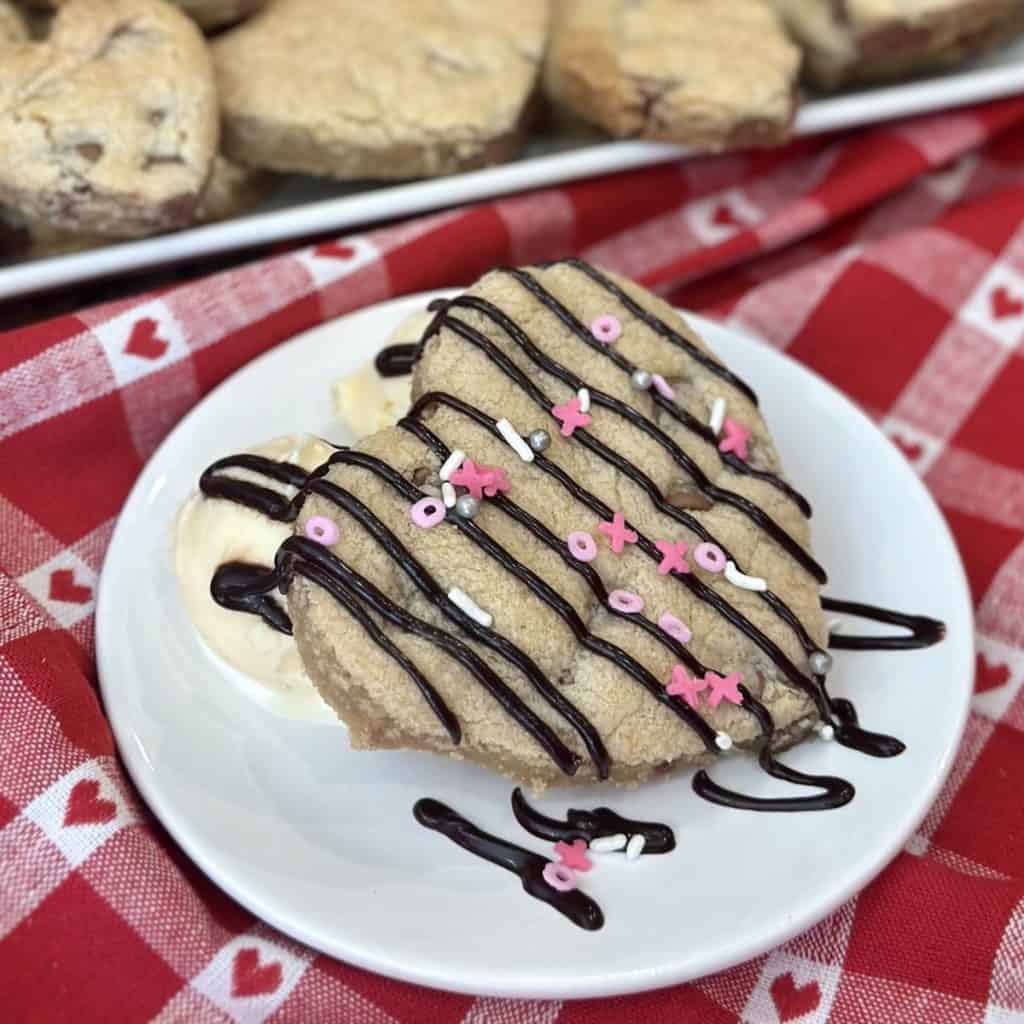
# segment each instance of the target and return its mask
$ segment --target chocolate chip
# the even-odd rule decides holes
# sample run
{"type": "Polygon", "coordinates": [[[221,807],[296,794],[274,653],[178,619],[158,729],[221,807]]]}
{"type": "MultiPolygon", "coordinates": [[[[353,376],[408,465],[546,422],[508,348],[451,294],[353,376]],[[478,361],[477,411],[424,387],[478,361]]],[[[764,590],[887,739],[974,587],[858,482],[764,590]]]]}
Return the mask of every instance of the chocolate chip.
{"type": "Polygon", "coordinates": [[[712,502],[699,490],[691,484],[684,484],[674,488],[666,497],[667,504],[682,510],[706,510],[712,507],[712,502]]]}
{"type": "Polygon", "coordinates": [[[76,146],[76,151],[85,159],[92,163],[96,162],[104,155],[104,147],[98,143],[84,143],[76,146]]]}

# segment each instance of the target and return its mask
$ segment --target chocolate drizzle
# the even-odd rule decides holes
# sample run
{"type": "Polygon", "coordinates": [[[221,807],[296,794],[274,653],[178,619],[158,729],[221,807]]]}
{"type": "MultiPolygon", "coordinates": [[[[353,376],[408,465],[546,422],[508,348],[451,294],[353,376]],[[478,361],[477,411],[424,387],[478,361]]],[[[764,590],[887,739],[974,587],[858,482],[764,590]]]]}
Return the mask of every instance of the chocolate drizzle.
{"type": "Polygon", "coordinates": [[[422,798],[414,805],[413,812],[416,819],[421,825],[442,834],[471,853],[518,875],[525,891],[534,898],[550,905],[579,927],[593,932],[604,926],[604,916],[598,904],[578,888],[562,891],[555,889],[543,877],[544,868],[552,862],[541,856],[483,831],[448,806],[434,799],[422,798]]]}
{"type": "MultiPolygon", "coordinates": [[[[409,613],[332,552],[306,537],[294,536],[281,546],[273,570],[235,563],[220,567],[210,586],[215,599],[224,606],[260,615],[270,627],[289,633],[292,624],[272,592],[287,592],[295,575],[302,575],[330,593],[411,679],[455,745],[461,740],[459,721],[413,661],[390,640],[373,615],[434,645],[462,666],[545,751],[566,775],[575,775],[581,760],[462,639],[409,613]]],[[[601,779],[610,776],[611,759],[595,727],[517,644],[473,619],[452,602],[442,586],[373,512],[349,491],[324,478],[333,465],[346,464],[370,472],[411,505],[425,493],[388,464],[366,453],[341,449],[310,475],[293,465],[251,455],[234,456],[214,463],[199,480],[203,494],[244,504],[280,522],[294,522],[310,492],[331,502],[358,522],[428,602],[465,635],[517,668],[537,693],[577,734],[601,779]],[[294,497],[224,472],[234,467],[295,489],[294,497]]],[[[431,303],[435,316],[418,345],[392,346],[377,357],[377,370],[386,377],[408,372],[432,336],[444,326],[481,351],[548,415],[553,403],[528,375],[488,337],[452,313],[462,308],[488,318],[537,367],[575,390],[588,384],[536,346],[527,334],[498,307],[477,296],[431,303]]],[[[590,631],[571,603],[472,520],[449,514],[446,521],[560,617],[581,646],[616,666],[696,731],[708,752],[718,754],[715,730],[681,698],[670,697],[661,682],[624,650],[590,631]]],[[[671,577],[729,622],[770,659],[785,678],[812,698],[823,722],[834,724],[837,741],[873,756],[893,756],[904,748],[898,740],[861,729],[851,703],[828,696],[824,677],[811,676],[723,596],[690,573],[671,577]]],[[[747,797],[717,786],[703,770],[694,778],[694,790],[712,802],[755,810],[818,810],[841,805],[853,797],[853,786],[840,779],[806,775],[777,762],[771,750],[775,729],[769,711],[742,686],[742,706],[759,724],[758,757],[762,770],[781,780],[822,790],[818,795],[775,799],[747,797]]],[[[591,386],[591,403],[630,423],[667,452],[707,500],[730,505],[753,522],[819,581],[825,572],[783,528],[748,498],[715,485],[671,438],[633,406],[591,386]]],[[[487,502],[530,532],[582,578],[608,614],[617,615],[665,647],[696,676],[709,668],[649,619],[608,608],[606,586],[592,566],[572,558],[563,539],[504,494],[487,502]]],[[[872,617],[910,629],[910,637],[833,637],[833,647],[888,649],[926,646],[942,638],[942,626],[934,620],[823,598],[825,609],[872,617]]],[[[699,520],[667,501],[654,481],[634,464],[581,427],[572,438],[640,486],[661,511],[705,541],[719,543],[699,520]]],[[[418,438],[443,463],[450,449],[421,420],[425,411],[440,404],[500,437],[494,420],[480,409],[443,391],[422,394],[399,426],[418,438]]],[[[601,285],[655,331],[753,399],[753,391],[666,323],[651,315],[598,271],[574,260],[568,263],[601,285]]],[[[635,368],[619,351],[598,344],[580,321],[529,273],[503,269],[579,338],[628,373],[635,368]]],[[[612,519],[613,510],[544,454],[535,453],[533,464],[602,520],[612,519]]],[[[818,648],[799,619],[779,596],[767,590],[758,596],[793,630],[806,654],[818,648]]],[[[710,444],[716,441],[709,429],[675,404],[651,394],[661,409],[710,444]]],[[[737,460],[736,472],[752,474],[782,489],[809,515],[809,505],[783,481],[737,460]]],[[[638,532],[637,548],[657,565],[662,557],[651,539],[638,532]]]]}
{"type": "Polygon", "coordinates": [[[559,841],[570,842],[577,839],[592,840],[599,837],[622,834],[628,837],[639,834],[645,837],[644,854],[665,854],[675,849],[676,843],[673,830],[666,824],[629,819],[621,816],[610,808],[601,806],[590,810],[568,809],[565,822],[542,815],[528,803],[521,789],[517,787],[512,794],[511,801],[514,814],[520,825],[534,836],[555,842],[559,841]]]}
{"type": "Polygon", "coordinates": [[[822,608],[826,611],[852,615],[856,617],[899,626],[909,630],[909,636],[859,636],[840,633],[830,634],[829,646],[836,649],[861,650],[905,650],[925,648],[940,642],[945,637],[945,625],[937,620],[923,616],[913,615],[861,603],[822,597],[822,608]]]}
{"type": "Polygon", "coordinates": [[[390,378],[411,374],[415,363],[418,347],[416,343],[398,343],[385,348],[378,353],[374,364],[377,371],[381,377],[390,378]]]}
{"type": "Polygon", "coordinates": [[[818,776],[802,773],[777,761],[771,750],[771,738],[774,731],[771,720],[763,708],[751,708],[755,714],[762,718],[762,738],[758,758],[759,765],[769,776],[798,786],[817,788],[823,791],[817,794],[797,797],[756,797],[730,790],[714,782],[705,770],[698,771],[694,777],[692,787],[697,794],[710,802],[735,809],[758,811],[798,812],[835,809],[849,803],[855,795],[855,790],[851,783],[835,776],[818,776]]]}

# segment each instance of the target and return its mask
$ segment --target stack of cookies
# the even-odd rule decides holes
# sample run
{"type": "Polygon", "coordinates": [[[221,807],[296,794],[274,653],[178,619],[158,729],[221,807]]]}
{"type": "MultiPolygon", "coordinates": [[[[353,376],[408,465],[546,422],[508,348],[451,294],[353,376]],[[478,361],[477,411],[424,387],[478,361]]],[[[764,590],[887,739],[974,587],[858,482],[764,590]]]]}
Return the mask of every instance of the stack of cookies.
{"type": "Polygon", "coordinates": [[[665,140],[708,150],[782,144],[788,137],[797,106],[801,60],[814,84],[826,88],[949,65],[1024,28],[1022,0],[494,0],[484,5],[461,0],[383,0],[375,4],[343,0],[0,0],[0,254],[36,257],[117,239],[141,237],[239,213],[265,197],[277,171],[340,179],[395,180],[448,174],[509,160],[519,153],[541,100],[614,136],[665,140]]]}

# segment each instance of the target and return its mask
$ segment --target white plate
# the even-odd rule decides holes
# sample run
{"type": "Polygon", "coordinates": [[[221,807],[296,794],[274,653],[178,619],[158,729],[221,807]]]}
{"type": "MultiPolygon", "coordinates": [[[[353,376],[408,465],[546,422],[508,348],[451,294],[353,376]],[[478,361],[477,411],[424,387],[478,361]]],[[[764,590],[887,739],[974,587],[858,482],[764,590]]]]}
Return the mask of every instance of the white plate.
{"type": "MultiPolygon", "coordinates": [[[[0,269],[0,299],[92,279],[288,239],[302,238],[497,196],[661,162],[688,155],[684,147],[639,141],[582,143],[559,137],[538,137],[532,141],[521,158],[506,165],[436,179],[396,185],[346,184],[300,177],[291,178],[279,194],[252,213],[225,222],[67,256],[37,260],[0,269]]],[[[905,83],[808,100],[799,112],[794,131],[800,137],[980,102],[1024,91],[1024,35],[1018,41],[947,74],[905,83]]]]}
{"type": "MultiPolygon", "coordinates": [[[[275,435],[303,430],[347,440],[330,418],[328,382],[367,359],[402,316],[426,302],[421,295],[383,304],[319,327],[257,359],[209,396],[174,431],[141,474],[118,523],[103,570],[97,614],[97,641],[103,696],[125,764],[151,808],[197,864],[235,898],[282,931],[337,957],[395,977],[454,990],[527,997],[579,997],[642,990],[700,976],[758,954],[813,924],[858,890],[899,850],[922,818],[947,773],[965,720],[973,658],[971,614],[965,579],[953,542],[937,509],[902,457],[852,404],[820,379],[773,350],[694,317],[715,349],[757,388],[789,473],[819,510],[813,521],[816,550],[832,575],[828,593],[936,616],[951,626],[944,644],[920,652],[837,653],[833,690],[856,697],[866,725],[904,738],[908,752],[891,761],[878,761],[823,741],[808,742],[783,757],[801,770],[844,775],[858,787],[854,801],[839,811],[764,815],[726,809],[698,799],[684,776],[628,791],[583,788],[538,802],[551,813],[608,802],[628,816],[667,821],[677,830],[678,848],[672,855],[601,864],[584,883],[606,912],[604,930],[588,934],[522,892],[517,879],[414,823],[412,804],[428,794],[449,803],[481,826],[542,853],[551,848],[522,831],[511,816],[510,783],[480,768],[422,753],[352,753],[340,724],[282,718],[251,699],[205,652],[184,613],[170,563],[170,528],[176,511],[209,461],[275,435]]],[[[720,781],[759,794],[778,789],[745,755],[713,769],[720,781]]]]}

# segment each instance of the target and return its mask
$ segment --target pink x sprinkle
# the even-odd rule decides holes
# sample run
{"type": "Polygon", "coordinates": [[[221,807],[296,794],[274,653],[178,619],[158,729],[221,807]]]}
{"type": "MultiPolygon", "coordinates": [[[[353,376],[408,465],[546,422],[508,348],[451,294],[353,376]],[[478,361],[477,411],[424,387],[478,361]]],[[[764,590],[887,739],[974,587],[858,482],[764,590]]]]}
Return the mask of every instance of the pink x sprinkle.
{"type": "Polygon", "coordinates": [[[689,547],[686,542],[682,541],[673,542],[665,540],[658,540],[654,544],[663,556],[657,572],[661,575],[666,575],[673,571],[683,574],[690,572],[690,568],[683,558],[689,547]]]}
{"type": "Polygon", "coordinates": [[[724,438],[719,443],[719,450],[723,453],[733,452],[741,459],[746,460],[748,456],[747,441],[751,435],[751,430],[727,417],[723,423],[724,438]]]}
{"type": "Polygon", "coordinates": [[[551,411],[553,416],[561,422],[560,434],[564,437],[570,437],[576,428],[588,426],[591,422],[591,418],[589,414],[580,411],[580,399],[574,396],[565,405],[553,407],[551,411]]]}
{"type": "Polygon", "coordinates": [[[612,521],[604,521],[599,524],[598,529],[610,538],[612,550],[617,554],[622,552],[625,543],[635,544],[638,539],[638,533],[626,527],[623,513],[615,511],[612,521]]]}
{"type": "Polygon", "coordinates": [[[483,488],[484,494],[490,497],[494,497],[498,492],[507,493],[510,489],[511,485],[506,475],[506,471],[501,466],[493,467],[482,466],[481,470],[486,470],[488,479],[483,488]]]}
{"type": "Polygon", "coordinates": [[[714,709],[725,699],[737,705],[742,704],[742,697],[738,688],[743,679],[742,675],[738,673],[731,673],[724,678],[709,670],[704,677],[706,683],[710,685],[711,691],[708,697],[708,703],[714,709]]]}
{"type": "Polygon", "coordinates": [[[677,665],[672,670],[671,679],[666,688],[669,695],[676,696],[681,696],[691,708],[696,709],[699,703],[698,694],[708,687],[707,678],[698,679],[688,677],[682,665],[677,665]]]}
{"type": "Polygon", "coordinates": [[[449,479],[452,484],[466,487],[472,496],[479,500],[486,496],[493,497],[500,492],[508,492],[511,487],[503,467],[492,467],[476,463],[470,459],[465,459],[459,469],[452,473],[449,479]]]}
{"type": "Polygon", "coordinates": [[[583,839],[576,839],[570,844],[560,841],[555,844],[554,849],[563,866],[581,872],[587,872],[593,867],[592,861],[586,856],[587,842],[583,839]]]}
{"type": "Polygon", "coordinates": [[[492,474],[489,467],[477,464],[471,459],[463,459],[461,466],[449,476],[451,484],[466,487],[474,498],[479,500],[483,498],[483,488],[491,482],[492,474]]]}

